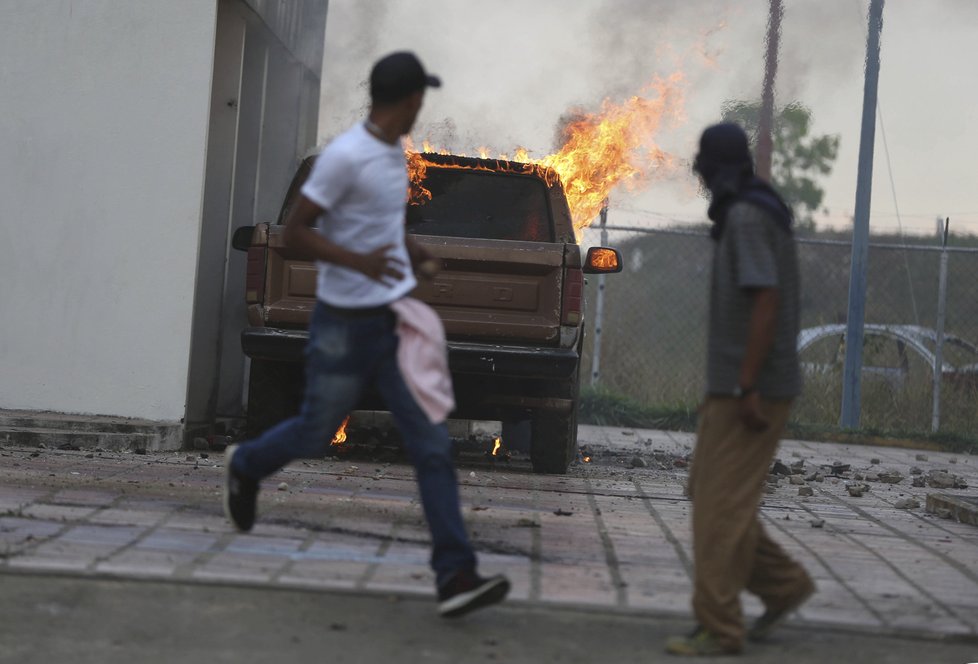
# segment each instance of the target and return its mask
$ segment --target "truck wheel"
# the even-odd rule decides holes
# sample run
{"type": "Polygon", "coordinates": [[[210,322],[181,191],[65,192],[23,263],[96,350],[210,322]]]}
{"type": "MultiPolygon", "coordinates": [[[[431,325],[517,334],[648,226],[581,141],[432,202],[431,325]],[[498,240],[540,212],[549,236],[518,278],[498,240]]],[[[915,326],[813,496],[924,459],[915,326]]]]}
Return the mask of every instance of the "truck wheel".
{"type": "Polygon", "coordinates": [[[303,375],[301,366],[288,363],[263,360],[252,360],[250,371],[246,425],[248,438],[254,438],[279,422],[298,413],[300,409],[303,389],[303,375]]]}
{"type": "Polygon", "coordinates": [[[535,415],[532,421],[531,463],[534,472],[550,474],[565,474],[571,462],[576,458],[578,450],[577,441],[577,402],[570,413],[542,413],[535,415]]]}
{"type": "Polygon", "coordinates": [[[531,421],[531,437],[530,454],[532,467],[535,473],[565,474],[571,462],[577,457],[578,449],[577,441],[579,396],[579,369],[574,372],[572,378],[557,390],[555,396],[570,398],[573,403],[570,413],[536,412],[531,421]]]}

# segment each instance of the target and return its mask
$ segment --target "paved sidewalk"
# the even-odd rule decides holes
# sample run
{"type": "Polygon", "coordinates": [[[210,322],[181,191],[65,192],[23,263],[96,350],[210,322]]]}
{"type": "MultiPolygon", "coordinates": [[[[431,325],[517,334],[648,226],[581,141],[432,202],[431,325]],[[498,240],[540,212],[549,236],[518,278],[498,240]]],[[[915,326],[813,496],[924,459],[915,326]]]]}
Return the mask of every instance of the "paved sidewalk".
{"type": "MultiPolygon", "coordinates": [[[[409,465],[337,460],[297,463],[263,484],[258,522],[252,534],[235,534],[222,518],[223,455],[109,453],[8,447],[0,450],[0,573],[36,572],[311,589],[332,589],[433,596],[432,577],[427,565],[428,540],[409,465]]],[[[577,465],[568,476],[538,476],[517,459],[507,465],[463,456],[459,464],[465,515],[486,572],[505,571],[514,582],[513,599],[528,605],[598,608],[633,614],[689,616],[690,583],[689,503],[682,493],[687,471],[681,467],[693,441],[689,434],[581,426],[580,439],[594,463],[577,465]],[[637,456],[646,467],[628,468],[637,456]]],[[[809,568],[820,590],[794,619],[795,624],[924,637],[978,638],[978,528],[926,514],[922,508],[897,509],[897,501],[915,497],[922,506],[930,489],[910,487],[910,469],[945,470],[963,478],[971,488],[954,490],[961,495],[978,496],[978,458],[968,456],[910,450],[787,441],[779,454],[785,464],[805,462],[806,473],[836,461],[851,465],[851,472],[899,471],[905,478],[896,485],[867,480],[868,491],[860,497],[850,496],[845,485],[856,480],[829,477],[804,483],[815,495],[799,496],[800,486],[783,479],[764,500],[763,517],[772,534],[809,568]]],[[[744,602],[748,615],[760,613],[760,605],[749,596],[744,602]]]]}

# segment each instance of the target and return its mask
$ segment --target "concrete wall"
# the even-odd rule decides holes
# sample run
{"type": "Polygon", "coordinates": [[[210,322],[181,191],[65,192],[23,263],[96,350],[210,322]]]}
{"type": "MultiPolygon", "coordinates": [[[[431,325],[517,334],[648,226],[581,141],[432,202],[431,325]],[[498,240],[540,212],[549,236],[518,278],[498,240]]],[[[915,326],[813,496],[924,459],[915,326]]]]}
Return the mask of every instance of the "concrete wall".
{"type": "Polygon", "coordinates": [[[240,331],[247,325],[244,301],[245,254],[230,249],[230,236],[236,227],[276,221],[282,200],[300,158],[315,144],[326,11],[326,0],[286,0],[270,3],[247,0],[219,0],[206,178],[188,390],[187,424],[189,435],[207,433],[216,419],[243,415],[242,395],[247,363],[240,347],[240,331]]]}
{"type": "Polygon", "coordinates": [[[5,0],[0,7],[0,303],[4,318],[0,332],[0,409],[49,410],[176,421],[184,417],[203,190],[217,3],[198,0],[42,0],[5,0]]]}

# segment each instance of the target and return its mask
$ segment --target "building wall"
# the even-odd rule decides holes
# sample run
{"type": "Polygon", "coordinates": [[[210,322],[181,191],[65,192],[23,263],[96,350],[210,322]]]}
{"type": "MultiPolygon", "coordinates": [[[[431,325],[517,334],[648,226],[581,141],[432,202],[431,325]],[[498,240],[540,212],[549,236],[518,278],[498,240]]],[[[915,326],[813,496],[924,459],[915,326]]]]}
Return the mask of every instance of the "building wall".
{"type": "Polygon", "coordinates": [[[270,4],[253,0],[219,0],[205,191],[194,315],[186,422],[189,435],[208,432],[216,419],[243,415],[242,396],[247,364],[240,345],[240,332],[247,324],[244,300],[245,254],[230,248],[230,236],[237,227],[276,221],[284,194],[301,157],[315,144],[326,11],[326,0],[281,0],[270,4]]]}
{"type": "Polygon", "coordinates": [[[0,7],[0,251],[0,305],[5,317],[0,332],[0,409],[43,410],[176,421],[184,417],[204,179],[217,3],[198,0],[84,0],[5,0],[0,7]]]}

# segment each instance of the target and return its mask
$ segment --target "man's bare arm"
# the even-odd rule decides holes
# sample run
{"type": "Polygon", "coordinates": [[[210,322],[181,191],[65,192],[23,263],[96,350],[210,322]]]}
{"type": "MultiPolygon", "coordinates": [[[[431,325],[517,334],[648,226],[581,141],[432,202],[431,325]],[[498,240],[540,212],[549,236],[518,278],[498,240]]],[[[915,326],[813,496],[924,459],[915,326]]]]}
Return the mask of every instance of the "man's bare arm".
{"type": "Polygon", "coordinates": [[[387,255],[394,245],[386,245],[368,253],[360,254],[331,242],[314,228],[319,216],[324,212],[323,208],[305,196],[301,195],[290,211],[285,223],[285,241],[288,247],[301,254],[303,258],[319,260],[356,270],[377,281],[382,281],[386,278],[398,280],[403,277],[403,262],[387,255]]]}

